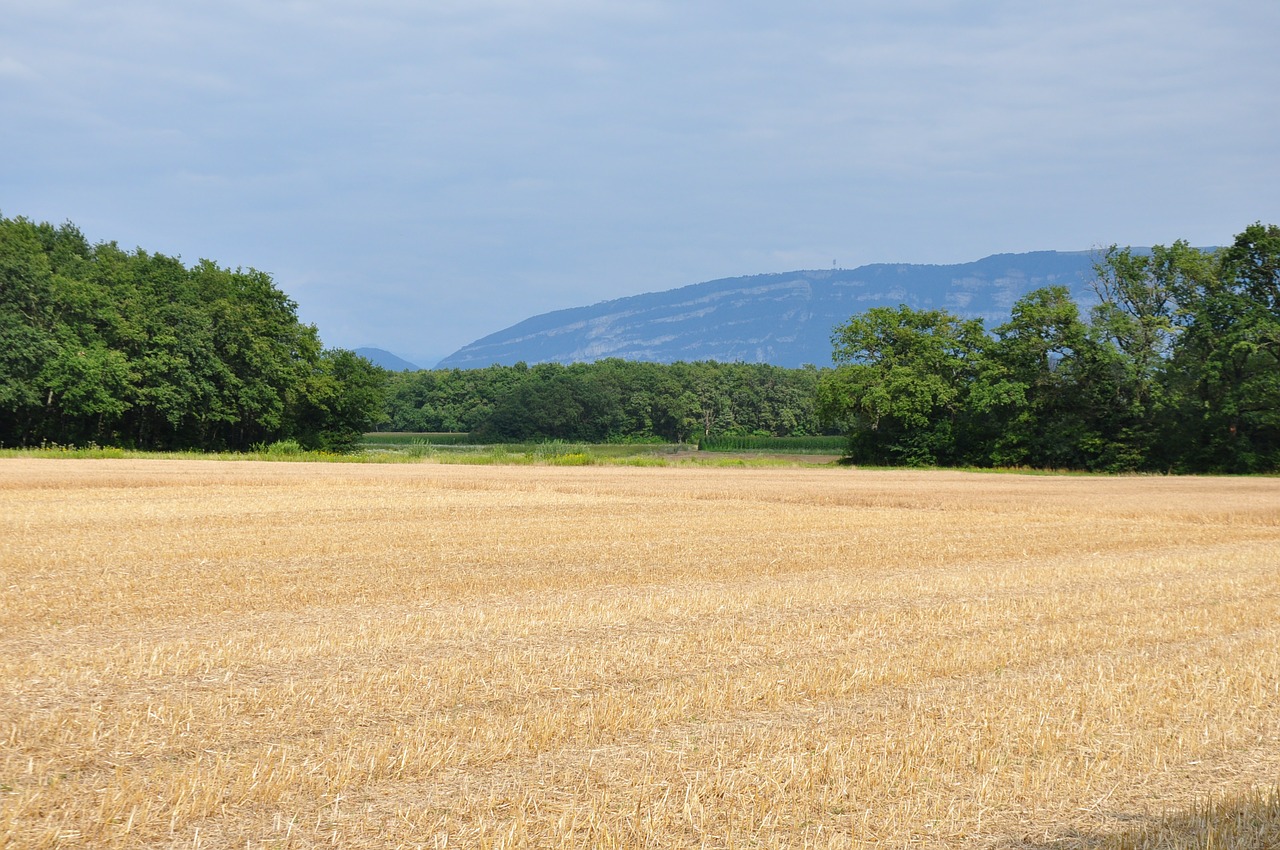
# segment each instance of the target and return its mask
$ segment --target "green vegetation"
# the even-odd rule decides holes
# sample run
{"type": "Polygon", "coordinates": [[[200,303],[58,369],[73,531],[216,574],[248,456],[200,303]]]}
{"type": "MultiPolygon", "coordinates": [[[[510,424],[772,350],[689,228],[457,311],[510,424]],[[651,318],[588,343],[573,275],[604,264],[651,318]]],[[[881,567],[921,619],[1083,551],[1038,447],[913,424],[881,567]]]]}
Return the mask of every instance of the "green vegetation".
{"type": "MultiPolygon", "coordinates": [[[[795,460],[780,458],[777,454],[798,455],[808,451],[754,448],[746,454],[730,455],[728,447],[713,452],[701,452],[691,443],[616,442],[610,443],[589,443],[557,440],[537,442],[482,444],[451,440],[436,443],[423,441],[422,437],[441,435],[373,433],[365,436],[363,457],[372,462],[409,462],[425,460],[448,464],[492,465],[496,464],[570,466],[602,465],[648,467],[680,465],[714,466],[795,466],[795,460]]],[[[827,454],[839,453],[842,438],[828,438],[827,454]]],[[[815,452],[814,464],[825,463],[815,452]]],[[[459,438],[463,435],[442,435],[459,438]]]]}
{"type": "Polygon", "coordinates": [[[846,438],[834,436],[773,437],[728,435],[706,437],[698,441],[698,448],[703,451],[718,452],[764,452],[790,454],[841,454],[846,446],[846,438]]]}
{"type": "Polygon", "coordinates": [[[80,446],[49,443],[19,448],[0,448],[0,458],[13,458],[30,457],[52,459],[169,459],[241,461],[289,461],[354,463],[372,460],[380,461],[386,458],[374,457],[358,451],[339,452],[303,449],[294,441],[281,441],[270,445],[260,445],[244,452],[228,451],[177,450],[167,451],[146,450],[99,445],[92,443],[80,446]]]}
{"type": "Polygon", "coordinates": [[[299,323],[295,306],[262,271],[224,269],[205,259],[188,269],[177,259],[138,250],[126,252],[112,242],[90,246],[74,225],[35,224],[23,218],[0,220],[0,445],[95,444],[164,450],[241,450],[292,438],[305,450],[351,450],[382,408],[383,372],[349,351],[322,349],[315,327],[299,323]]]}
{"type": "Polygon", "coordinates": [[[435,462],[460,464],[569,465],[668,465],[675,462],[686,462],[698,459],[695,447],[689,444],[614,443],[598,444],[557,440],[534,442],[485,444],[464,439],[466,435],[372,433],[365,436],[364,455],[375,462],[397,462],[429,459],[435,462]],[[423,437],[446,437],[437,443],[423,437]]]}
{"type": "Polygon", "coordinates": [[[392,447],[473,445],[474,441],[469,433],[449,432],[371,432],[363,435],[361,443],[365,447],[392,447]]]}
{"type": "Polygon", "coordinates": [[[835,329],[835,369],[821,376],[817,398],[821,421],[848,434],[848,456],[858,463],[1131,471],[1252,473],[1280,470],[1280,228],[1255,223],[1239,235],[1231,247],[1216,253],[1201,252],[1180,241],[1144,254],[1113,247],[1096,267],[1098,303],[1086,319],[1061,286],[1037,290],[1016,302],[1010,319],[988,335],[979,321],[964,321],[943,311],[874,308],[835,329]]]}
{"type": "Polygon", "coordinates": [[[1112,247],[1096,266],[1098,303],[1085,316],[1063,286],[1032,291],[1013,306],[1009,320],[993,329],[939,310],[875,307],[834,329],[834,369],[706,362],[663,364],[621,361],[389,373],[348,351],[322,349],[316,329],[298,322],[295,306],[262,271],[224,269],[205,259],[189,269],[176,259],[106,243],[91,247],[76,228],[0,218],[0,445],[43,452],[202,451],[273,460],[324,459],[362,447],[370,459],[569,464],[670,462],[672,446],[696,444],[706,452],[844,454],[859,464],[991,468],[1254,473],[1280,470],[1280,227],[1252,224],[1227,249],[1209,254],[1179,242],[1143,253],[1112,247]]]}
{"type": "Polygon", "coordinates": [[[474,370],[442,370],[390,374],[385,416],[378,426],[390,431],[429,432],[467,432],[483,443],[561,440],[597,443],[634,441],[685,442],[715,435],[803,436],[823,433],[813,405],[820,373],[816,368],[790,369],[763,364],[699,362],[668,365],[610,359],[593,363],[496,366],[474,370]]]}

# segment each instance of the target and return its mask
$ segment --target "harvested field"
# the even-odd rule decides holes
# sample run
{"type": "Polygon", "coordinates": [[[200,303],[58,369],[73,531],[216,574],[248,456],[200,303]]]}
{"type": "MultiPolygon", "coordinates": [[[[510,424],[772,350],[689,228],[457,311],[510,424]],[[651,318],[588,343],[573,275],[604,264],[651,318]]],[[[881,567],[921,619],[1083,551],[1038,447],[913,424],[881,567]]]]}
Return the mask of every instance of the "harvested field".
{"type": "Polygon", "coordinates": [[[1278,846],[1280,829],[1280,479],[1050,477],[813,469],[565,468],[8,459],[0,465],[0,845],[19,847],[993,847],[1000,848],[1278,846]]]}

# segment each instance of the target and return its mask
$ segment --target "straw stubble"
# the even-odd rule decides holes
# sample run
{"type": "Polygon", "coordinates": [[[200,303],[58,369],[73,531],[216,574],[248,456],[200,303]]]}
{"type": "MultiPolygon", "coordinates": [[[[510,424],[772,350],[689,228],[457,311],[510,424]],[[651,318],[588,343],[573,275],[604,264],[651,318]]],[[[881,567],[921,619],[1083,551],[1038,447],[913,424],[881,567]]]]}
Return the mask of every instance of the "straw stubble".
{"type": "Polygon", "coordinates": [[[1267,479],[1087,478],[832,470],[388,466],[147,461],[6,461],[0,467],[0,802],[0,839],[13,846],[356,847],[511,847],[1190,846],[1208,831],[1239,846],[1276,837],[1280,736],[1280,480],[1267,479]]]}

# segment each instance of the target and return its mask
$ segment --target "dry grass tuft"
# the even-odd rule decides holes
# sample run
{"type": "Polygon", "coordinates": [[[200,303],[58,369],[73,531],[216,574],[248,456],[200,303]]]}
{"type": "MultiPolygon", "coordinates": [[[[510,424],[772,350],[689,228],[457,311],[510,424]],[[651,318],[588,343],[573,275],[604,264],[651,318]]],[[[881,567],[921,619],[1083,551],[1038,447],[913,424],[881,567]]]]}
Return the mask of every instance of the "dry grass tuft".
{"type": "Polygon", "coordinates": [[[0,846],[25,847],[902,847],[1093,848],[1276,847],[1280,821],[1280,480],[1039,477],[847,470],[405,466],[13,459],[0,461],[0,846]]]}

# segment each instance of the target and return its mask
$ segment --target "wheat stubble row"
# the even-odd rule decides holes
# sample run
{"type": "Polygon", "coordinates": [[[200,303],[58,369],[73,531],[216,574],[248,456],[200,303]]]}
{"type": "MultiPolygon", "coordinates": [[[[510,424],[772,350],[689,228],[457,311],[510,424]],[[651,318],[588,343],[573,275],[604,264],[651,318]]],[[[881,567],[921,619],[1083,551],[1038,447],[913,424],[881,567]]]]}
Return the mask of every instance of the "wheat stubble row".
{"type": "Polygon", "coordinates": [[[1278,479],[1075,478],[834,470],[667,469],[5,460],[0,468],[0,843],[24,847],[604,847],[1091,846],[1214,796],[1274,787],[1280,768],[1280,487],[1278,479]]]}

